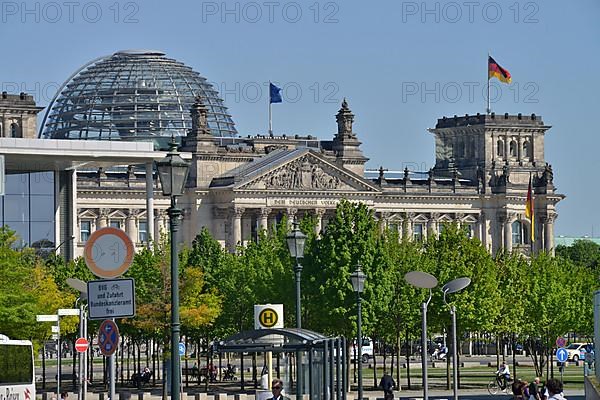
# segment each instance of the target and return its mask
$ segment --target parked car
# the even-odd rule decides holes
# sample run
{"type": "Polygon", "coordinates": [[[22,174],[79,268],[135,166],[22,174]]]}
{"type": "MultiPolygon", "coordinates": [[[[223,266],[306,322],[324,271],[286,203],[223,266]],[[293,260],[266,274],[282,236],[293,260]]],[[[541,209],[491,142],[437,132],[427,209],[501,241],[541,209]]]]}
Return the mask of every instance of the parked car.
{"type": "Polygon", "coordinates": [[[576,362],[585,357],[586,346],[589,344],[585,343],[570,343],[566,348],[566,349],[568,353],[568,360],[576,362]],[[582,357],[582,349],[584,353],[582,357]]]}
{"type": "MultiPolygon", "coordinates": [[[[370,358],[373,358],[374,350],[373,341],[369,338],[363,338],[362,340],[361,359],[363,363],[367,363],[370,358]]],[[[356,340],[354,340],[352,344],[351,351],[351,360],[355,360],[356,346],[356,340]]]]}

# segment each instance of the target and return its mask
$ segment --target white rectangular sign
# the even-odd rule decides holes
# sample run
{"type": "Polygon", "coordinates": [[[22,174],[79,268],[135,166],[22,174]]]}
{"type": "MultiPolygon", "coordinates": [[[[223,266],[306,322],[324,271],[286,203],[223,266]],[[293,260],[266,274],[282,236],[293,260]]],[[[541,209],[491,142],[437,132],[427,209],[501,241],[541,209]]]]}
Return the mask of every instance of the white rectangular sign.
{"type": "Polygon", "coordinates": [[[61,316],[77,316],[80,314],[80,310],[78,309],[58,309],[58,315],[61,316]]]}
{"type": "Polygon", "coordinates": [[[255,329],[276,329],[284,327],[284,323],[283,304],[267,304],[263,305],[254,305],[254,309],[255,329]]]}
{"type": "Polygon", "coordinates": [[[53,325],[51,328],[51,332],[54,333],[60,333],[60,329],[59,326],[53,325]]]}
{"type": "Polygon", "coordinates": [[[59,320],[59,316],[57,315],[36,315],[36,321],[39,322],[56,322],[59,320]]]}
{"type": "Polygon", "coordinates": [[[88,297],[89,319],[99,319],[133,317],[135,314],[135,288],[133,279],[103,279],[105,280],[88,281],[88,297]]]}
{"type": "Polygon", "coordinates": [[[59,335],[57,334],[52,334],[51,339],[53,340],[57,340],[59,339],[59,335]]]}

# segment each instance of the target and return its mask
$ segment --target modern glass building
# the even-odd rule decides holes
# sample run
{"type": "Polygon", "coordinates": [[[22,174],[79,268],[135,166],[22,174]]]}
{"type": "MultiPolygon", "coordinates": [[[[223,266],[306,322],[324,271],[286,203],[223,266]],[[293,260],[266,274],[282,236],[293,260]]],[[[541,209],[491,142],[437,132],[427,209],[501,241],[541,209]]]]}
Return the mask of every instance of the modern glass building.
{"type": "Polygon", "coordinates": [[[156,149],[166,149],[171,136],[182,138],[191,127],[190,108],[197,96],[201,97],[208,110],[208,123],[213,135],[220,137],[229,137],[237,135],[233,120],[218,93],[206,79],[186,65],[167,57],[160,51],[128,50],[94,60],[80,68],[65,82],[49,105],[38,135],[43,138],[97,140],[153,141],[156,149]]]}

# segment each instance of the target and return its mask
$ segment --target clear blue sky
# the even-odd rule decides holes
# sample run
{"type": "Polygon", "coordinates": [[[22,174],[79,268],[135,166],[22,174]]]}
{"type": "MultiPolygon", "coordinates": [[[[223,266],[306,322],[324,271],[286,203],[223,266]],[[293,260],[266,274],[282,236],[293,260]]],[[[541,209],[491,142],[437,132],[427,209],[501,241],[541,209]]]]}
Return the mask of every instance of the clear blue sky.
{"type": "Polygon", "coordinates": [[[557,189],[568,196],[558,207],[557,235],[600,235],[600,220],[596,206],[600,191],[596,181],[600,144],[597,125],[600,56],[600,4],[597,0],[553,1],[462,1],[454,2],[412,1],[242,1],[80,1],[72,2],[1,2],[0,29],[3,51],[0,81],[4,90],[33,92],[40,105],[47,105],[55,90],[76,68],[92,59],[123,49],[157,49],[193,68],[218,86],[242,135],[265,133],[267,125],[266,84],[270,79],[285,87],[283,104],[274,105],[274,130],[279,133],[311,134],[330,139],[336,130],[334,116],[344,95],[356,116],[356,128],[371,168],[383,167],[398,170],[406,167],[426,170],[434,164],[434,141],[426,129],[434,126],[438,117],[485,112],[486,55],[489,50],[498,62],[513,74],[512,86],[500,85],[501,93],[493,108],[497,113],[537,113],[552,127],[546,137],[546,160],[553,165],[557,189]]]}

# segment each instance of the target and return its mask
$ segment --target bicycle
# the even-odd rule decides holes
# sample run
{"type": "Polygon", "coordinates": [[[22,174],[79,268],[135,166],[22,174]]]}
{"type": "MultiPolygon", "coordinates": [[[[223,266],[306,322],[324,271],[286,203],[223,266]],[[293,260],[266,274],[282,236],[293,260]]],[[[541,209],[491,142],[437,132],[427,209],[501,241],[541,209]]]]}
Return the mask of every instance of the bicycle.
{"type": "Polygon", "coordinates": [[[498,381],[498,377],[496,377],[490,381],[487,386],[488,391],[490,395],[494,395],[498,394],[501,390],[504,394],[508,394],[509,386],[509,381],[507,381],[506,387],[502,389],[498,381]]]}

